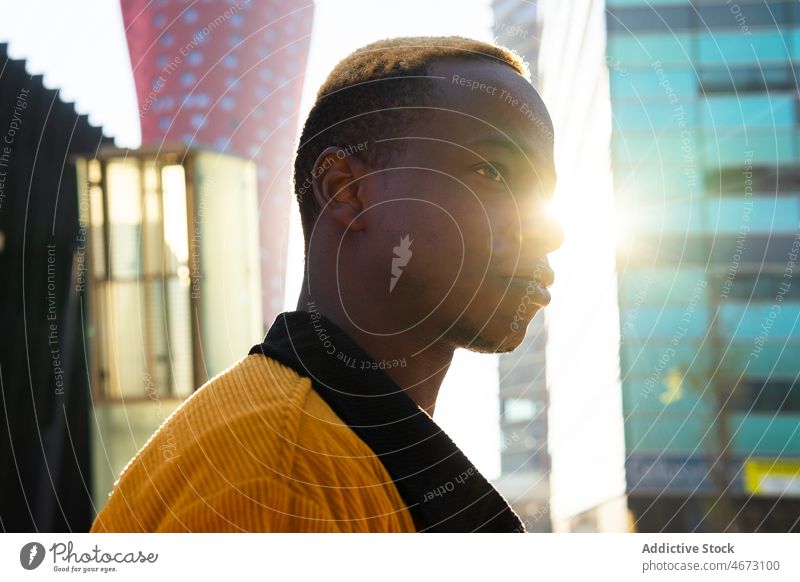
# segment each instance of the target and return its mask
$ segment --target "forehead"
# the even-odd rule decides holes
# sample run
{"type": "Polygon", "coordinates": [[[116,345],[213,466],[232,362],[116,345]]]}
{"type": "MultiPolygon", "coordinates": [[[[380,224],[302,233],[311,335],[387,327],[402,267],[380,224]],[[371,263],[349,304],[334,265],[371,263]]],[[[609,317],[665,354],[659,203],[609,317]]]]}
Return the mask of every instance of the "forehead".
{"type": "Polygon", "coordinates": [[[436,109],[410,128],[413,134],[451,142],[459,146],[472,148],[475,144],[503,147],[549,173],[553,170],[553,133],[551,121],[543,102],[531,84],[508,64],[486,60],[447,59],[435,63],[427,70],[439,89],[434,105],[436,109]]]}
{"type": "Polygon", "coordinates": [[[463,123],[454,125],[474,131],[475,127],[495,128],[500,132],[508,131],[536,142],[552,143],[553,134],[551,121],[543,101],[530,83],[505,62],[488,60],[447,59],[435,62],[427,72],[433,77],[442,98],[442,107],[451,112],[447,123],[452,125],[460,112],[464,119],[463,123]]]}

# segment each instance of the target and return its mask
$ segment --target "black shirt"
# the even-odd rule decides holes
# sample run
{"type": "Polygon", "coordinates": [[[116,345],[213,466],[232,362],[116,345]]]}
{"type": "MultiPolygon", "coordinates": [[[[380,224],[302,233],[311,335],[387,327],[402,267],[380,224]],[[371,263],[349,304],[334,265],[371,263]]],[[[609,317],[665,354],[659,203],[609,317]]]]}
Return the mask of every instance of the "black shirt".
{"type": "Polygon", "coordinates": [[[282,312],[270,328],[263,343],[253,346],[249,354],[263,354],[289,367],[311,380],[313,388],[339,417],[375,454],[386,468],[420,532],[525,532],[525,527],[517,515],[496,489],[486,480],[457,446],[426,412],[416,404],[383,368],[394,362],[377,363],[349,336],[331,321],[317,311],[282,312]]]}

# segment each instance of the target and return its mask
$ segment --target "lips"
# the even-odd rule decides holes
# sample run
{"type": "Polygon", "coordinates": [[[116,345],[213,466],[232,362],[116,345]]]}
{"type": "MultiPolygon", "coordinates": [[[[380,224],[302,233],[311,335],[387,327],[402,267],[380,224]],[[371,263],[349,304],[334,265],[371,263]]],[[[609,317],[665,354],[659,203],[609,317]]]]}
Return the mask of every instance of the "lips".
{"type": "Polygon", "coordinates": [[[534,270],[521,272],[511,272],[503,275],[504,278],[518,280],[523,280],[528,282],[533,281],[539,285],[546,289],[552,285],[554,280],[554,273],[547,263],[539,263],[534,270]]]}

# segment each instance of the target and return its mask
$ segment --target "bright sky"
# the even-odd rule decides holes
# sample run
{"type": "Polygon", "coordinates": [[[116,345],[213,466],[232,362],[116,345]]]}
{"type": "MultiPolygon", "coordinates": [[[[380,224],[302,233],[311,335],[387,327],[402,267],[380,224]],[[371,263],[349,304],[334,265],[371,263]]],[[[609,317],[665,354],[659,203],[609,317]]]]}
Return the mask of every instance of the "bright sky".
{"type": "MultiPolygon", "coordinates": [[[[26,59],[29,74],[43,73],[46,87],[60,88],[63,101],[74,101],[78,112],[89,114],[90,123],[101,126],[121,147],[137,147],[140,142],[136,98],[118,2],[114,0],[25,0],[0,0],[0,42],[8,42],[12,58],[26,59]]],[[[316,0],[315,20],[300,119],[304,119],[319,86],[336,63],[354,49],[381,38],[411,35],[460,35],[491,41],[492,12],[488,0],[316,0]]],[[[458,350],[438,399],[435,419],[486,477],[493,478],[499,474],[499,444],[497,385],[497,357],[458,350]]],[[[295,208],[289,247],[285,309],[294,310],[302,279],[302,233],[295,208]]]]}

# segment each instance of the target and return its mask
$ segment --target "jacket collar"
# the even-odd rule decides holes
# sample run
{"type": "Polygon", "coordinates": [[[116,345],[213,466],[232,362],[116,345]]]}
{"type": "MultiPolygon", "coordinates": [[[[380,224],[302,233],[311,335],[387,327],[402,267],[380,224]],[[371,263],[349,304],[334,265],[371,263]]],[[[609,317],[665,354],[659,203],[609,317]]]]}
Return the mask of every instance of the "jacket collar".
{"type": "Polygon", "coordinates": [[[418,532],[525,532],[524,525],[503,497],[480,473],[442,429],[396,384],[382,367],[405,364],[397,361],[378,364],[349,336],[326,317],[315,310],[285,312],[278,315],[262,343],[253,347],[248,354],[263,354],[310,378],[314,389],[340,418],[369,446],[385,467],[412,516],[418,532]]]}

